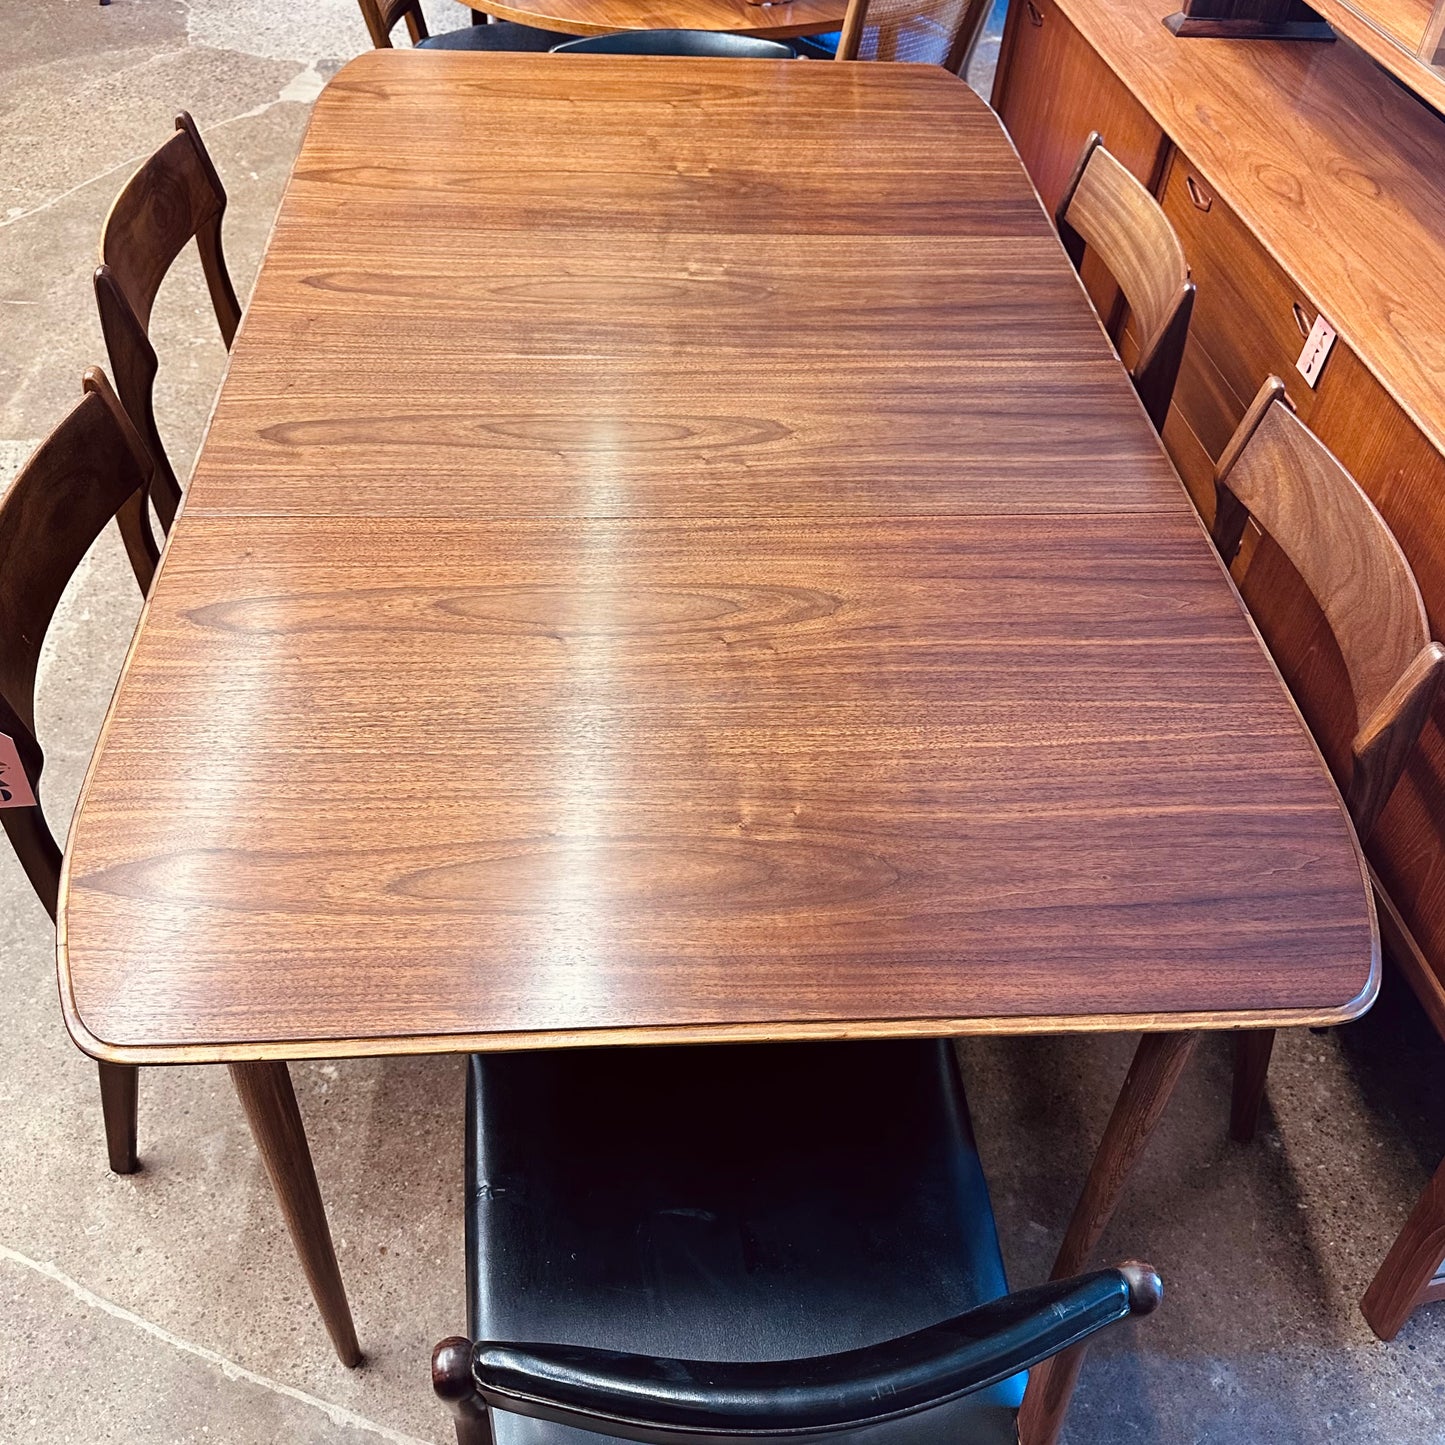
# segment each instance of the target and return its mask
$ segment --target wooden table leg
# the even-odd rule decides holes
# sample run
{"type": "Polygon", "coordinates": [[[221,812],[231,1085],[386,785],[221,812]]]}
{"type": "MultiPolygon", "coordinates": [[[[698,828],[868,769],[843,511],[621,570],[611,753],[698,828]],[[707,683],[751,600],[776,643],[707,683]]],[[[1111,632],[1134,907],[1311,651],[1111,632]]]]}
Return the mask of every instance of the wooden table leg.
{"type": "Polygon", "coordinates": [[[110,1169],[117,1174],[128,1174],[137,1170],[138,1067],[100,1062],[98,1068],[103,1117],[110,1169]]]}
{"type": "Polygon", "coordinates": [[[1435,1282],[1445,1254],[1445,1163],[1441,1164],[1419,1199],[1361,1300],[1361,1310],[1372,1330],[1383,1340],[1393,1340],[1418,1304],[1445,1297],[1445,1282],[1435,1282]]]}
{"type": "Polygon", "coordinates": [[[263,1061],[230,1064],[232,1078],[312,1292],[341,1362],[352,1368],[362,1359],[302,1122],[285,1062],[263,1061]]]}
{"type": "MultiPolygon", "coordinates": [[[[1102,1139],[1054,1265],[1053,1279],[1065,1278],[1082,1272],[1111,1218],[1129,1174],[1148,1141],[1197,1042],[1197,1033],[1146,1033],[1141,1040],[1102,1139]]],[[[1055,1445],[1083,1360],[1084,1346],[1078,1346],[1033,1369],[1018,1422],[1022,1445],[1055,1445]]]]}

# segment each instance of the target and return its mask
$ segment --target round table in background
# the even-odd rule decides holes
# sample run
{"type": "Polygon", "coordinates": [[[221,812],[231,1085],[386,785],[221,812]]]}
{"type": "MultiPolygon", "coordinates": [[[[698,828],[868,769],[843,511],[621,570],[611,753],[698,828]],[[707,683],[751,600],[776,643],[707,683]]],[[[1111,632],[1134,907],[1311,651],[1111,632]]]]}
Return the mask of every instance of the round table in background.
{"type": "Polygon", "coordinates": [[[840,30],[847,0],[790,0],[786,3],[756,4],[746,0],[513,0],[509,3],[487,0],[485,11],[497,18],[575,36],[608,34],[621,31],[661,29],[685,29],[723,31],[762,38],[785,39],[840,30]]]}

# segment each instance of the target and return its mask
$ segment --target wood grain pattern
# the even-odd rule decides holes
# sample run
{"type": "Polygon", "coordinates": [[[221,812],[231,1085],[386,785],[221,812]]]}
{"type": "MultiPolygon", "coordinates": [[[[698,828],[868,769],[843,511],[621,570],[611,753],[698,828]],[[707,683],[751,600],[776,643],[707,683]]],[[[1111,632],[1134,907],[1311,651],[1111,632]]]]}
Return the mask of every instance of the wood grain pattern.
{"type": "Polygon", "coordinates": [[[1268,378],[1217,465],[1214,539],[1227,563],[1235,558],[1247,519],[1253,518],[1287,555],[1328,621],[1348,671],[1358,730],[1376,729],[1380,711],[1431,639],[1423,602],[1404,552],[1363,490],[1284,402],[1284,384],[1276,377],[1268,378]]]}
{"type": "Polygon", "coordinates": [[[385,520],[258,520],[242,540],[228,520],[190,516],[173,543],[79,822],[71,860],[68,955],[77,1011],[89,1034],[115,1048],[278,1041],[764,1025],[1177,1011],[1324,1010],[1363,1005],[1372,989],[1370,924],[1351,837],[1332,790],[1190,517],[1159,518],[1140,539],[1098,518],[810,522],[413,523],[403,535],[385,520]],[[200,665],[224,684],[230,704],[186,683],[200,665]]]}
{"type": "Polygon", "coordinates": [[[67,865],[61,984],[73,1033],[107,1058],[245,1058],[678,1038],[1209,1025],[1344,1018],[1369,1004],[1378,966],[1361,864],[1331,784],[1249,627],[996,122],[958,80],[927,68],[450,55],[376,52],[347,67],[319,102],[203,453],[88,781],[67,865]],[[340,216],[369,233],[367,256],[323,245],[340,216]],[[453,265],[459,246],[495,258],[485,269],[453,265]]]}
{"type": "Polygon", "coordinates": [[[1074,176],[1057,208],[1056,223],[1067,251],[1077,267],[1082,265],[1087,248],[1107,269],[1120,288],[1129,311],[1132,356],[1127,366],[1152,422],[1162,431],[1171,401],[1188,332],[1195,290],[1183,249],[1168,218],[1150,191],[1104,146],[1097,131],[1087,139],[1074,176]]]}
{"type": "Polygon", "coordinates": [[[600,35],[632,30],[685,29],[728,32],[764,38],[785,39],[839,30],[847,9],[846,0],[788,0],[784,3],[763,4],[756,0],[524,0],[488,0],[486,12],[500,18],[571,35],[600,35]]]}
{"type": "MultiPolygon", "coordinates": [[[[1174,140],[1286,273],[1315,303],[1437,449],[1445,451],[1445,180],[1439,164],[1445,121],[1387,82],[1365,55],[1350,45],[1284,45],[1270,42],[1192,43],[1176,40],[1160,23],[1172,0],[1050,0],[1166,134],[1174,140]]],[[[1196,272],[1203,299],[1206,279],[1196,272]]]]}
{"type": "Polygon", "coordinates": [[[297,169],[195,480],[194,511],[311,511],[433,516],[711,514],[1060,509],[1103,504],[1140,512],[1174,505],[1167,460],[1133,421],[1138,409],[1059,259],[1058,244],[991,115],[948,76],[908,73],[928,107],[900,104],[909,89],[890,73],[861,88],[862,66],[778,87],[767,64],[663,65],[664,85],[647,59],[588,68],[607,106],[576,107],[560,67],[497,63],[455,67],[464,97],[488,74],[506,106],[453,103],[442,135],[434,135],[431,55],[387,72],[386,105],[411,121],[374,131],[350,68],[328,91],[297,169]],[[365,257],[326,245],[327,228],[343,217],[369,233],[365,257]],[[1036,414],[1037,389],[1074,397],[1043,435],[1036,414]],[[459,229],[485,265],[469,273],[453,261],[459,229]],[[566,186],[549,177],[547,155],[568,156],[566,186]],[[809,110],[804,135],[784,117],[788,102],[809,110]]]}

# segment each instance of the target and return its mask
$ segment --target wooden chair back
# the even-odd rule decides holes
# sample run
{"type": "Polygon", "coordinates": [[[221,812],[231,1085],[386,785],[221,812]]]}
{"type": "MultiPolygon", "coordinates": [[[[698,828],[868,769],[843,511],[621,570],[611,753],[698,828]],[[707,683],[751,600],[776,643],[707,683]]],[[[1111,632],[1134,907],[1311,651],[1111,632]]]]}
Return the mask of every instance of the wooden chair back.
{"type": "Polygon", "coordinates": [[[0,730],[12,740],[36,804],[0,807],[0,820],[31,883],[53,920],[56,909],[61,853],[39,803],[43,753],[35,733],[35,682],[41,650],[60,598],[80,563],[112,518],[119,520],[144,593],[154,572],[155,547],[152,539],[148,570],[131,547],[141,528],[150,539],[144,501],[154,473],[152,458],[102,372],[93,368],[85,373],[82,400],[29,458],[0,503],[0,730]]]}
{"type": "Polygon", "coordinates": [[[1289,408],[1280,378],[1268,378],[1220,459],[1215,478],[1217,506],[1212,536],[1227,565],[1235,559],[1250,518],[1278,545],[1316,601],[1339,648],[1353,696],[1356,725],[1346,803],[1361,839],[1367,837],[1395,786],[1428,717],[1439,681],[1445,649],[1431,639],[1422,597],[1406,557],[1381,515],[1349,473],[1289,408]]]}
{"type": "Polygon", "coordinates": [[[960,75],[976,44],[990,8],[990,0],[849,0],[835,58],[840,61],[867,60],[937,64],[960,75]]]}
{"type": "Polygon", "coordinates": [[[404,18],[413,45],[430,35],[418,0],[358,0],[374,48],[394,48],[390,36],[398,21],[404,18]]]}
{"type": "Polygon", "coordinates": [[[176,135],[153,154],[122,189],[105,220],[94,283],[102,327],[119,398],[151,451],[157,469],[151,497],[162,526],[168,530],[181,498],[181,490],[156,427],[152,391],[159,363],[147,333],[155,298],[171,265],[190,240],[195,239],[222,338],[229,350],[242,314],[225,263],[220,236],[227,196],[190,114],[183,113],[176,118],[176,135]]]}
{"type": "Polygon", "coordinates": [[[1163,430],[1181,363],[1191,315],[1195,289],[1180,241],[1159,202],[1103,145],[1097,132],[1090,136],[1054,216],[1063,243],[1076,268],[1081,265],[1086,247],[1094,252],[1114,277],[1129,307],[1138,334],[1139,352],[1130,374],[1155,428],[1163,430]]]}

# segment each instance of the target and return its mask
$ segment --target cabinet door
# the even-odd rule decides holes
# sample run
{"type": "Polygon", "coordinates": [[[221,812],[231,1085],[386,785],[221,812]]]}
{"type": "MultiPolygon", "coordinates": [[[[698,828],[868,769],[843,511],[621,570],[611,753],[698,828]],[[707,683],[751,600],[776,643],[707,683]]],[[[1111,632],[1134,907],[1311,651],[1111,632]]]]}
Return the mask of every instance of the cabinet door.
{"type": "MultiPolygon", "coordinates": [[[[1049,213],[1055,211],[1089,134],[1097,129],[1108,149],[1145,185],[1153,188],[1161,172],[1166,145],[1164,134],[1136,99],[1068,21],[1052,0],[1010,0],[999,70],[993,94],[994,103],[1049,213]]],[[[1096,307],[1117,338],[1122,318],[1116,314],[1117,288],[1092,256],[1086,256],[1083,278],[1096,307]]]]}

